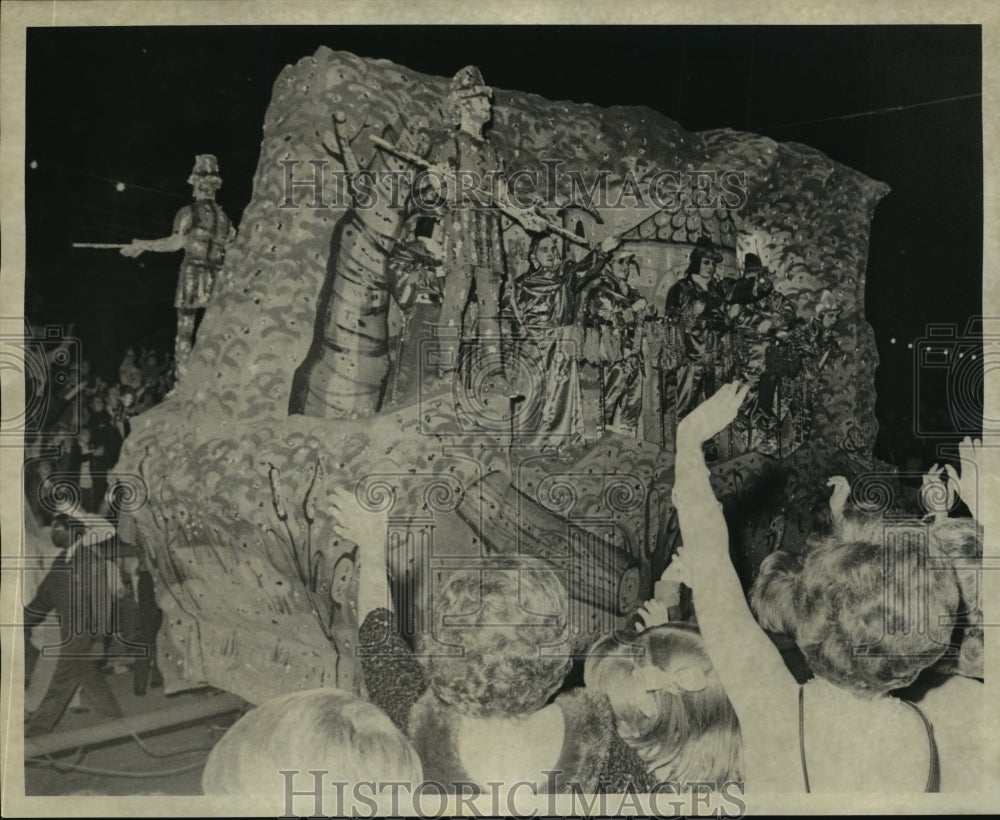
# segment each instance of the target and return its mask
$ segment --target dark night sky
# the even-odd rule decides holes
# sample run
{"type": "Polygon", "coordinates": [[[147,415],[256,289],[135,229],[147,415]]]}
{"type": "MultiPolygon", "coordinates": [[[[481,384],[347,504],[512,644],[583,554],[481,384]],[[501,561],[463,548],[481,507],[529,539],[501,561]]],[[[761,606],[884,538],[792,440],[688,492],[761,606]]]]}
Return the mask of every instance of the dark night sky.
{"type": "MultiPolygon", "coordinates": [[[[867,312],[877,337],[881,362],[876,381],[881,427],[909,425],[913,410],[913,362],[907,343],[921,336],[928,321],[958,323],[981,311],[982,204],[981,31],[977,26],[711,27],[244,27],[35,28],[28,31],[26,184],[28,315],[49,322],[76,322],[93,361],[115,363],[123,347],[132,343],[171,348],[174,317],[172,301],[179,255],[144,255],[142,268],[112,251],[72,250],[73,241],[115,242],[168,235],[174,212],[191,197],[187,179],[195,153],[216,153],[226,180],[218,199],[235,220],[248,203],[264,117],[274,79],[284,66],[313,53],[320,46],[394,61],[426,73],[449,76],[464,64],[476,63],[492,86],[600,105],[646,105],[693,131],[726,126],[810,146],[892,187],[876,210],[868,266],[867,312]]],[[[879,449],[886,458],[890,441],[883,435],[879,449]]]]}

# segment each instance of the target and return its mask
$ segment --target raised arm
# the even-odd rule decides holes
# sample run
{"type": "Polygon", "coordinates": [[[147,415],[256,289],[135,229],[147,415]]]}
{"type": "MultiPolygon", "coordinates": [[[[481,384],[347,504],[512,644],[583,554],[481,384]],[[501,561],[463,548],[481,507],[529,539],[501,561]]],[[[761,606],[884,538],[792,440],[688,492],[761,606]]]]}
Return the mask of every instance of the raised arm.
{"type": "Polygon", "coordinates": [[[386,523],[384,514],[372,513],[363,509],[352,491],[339,487],[331,496],[331,509],[338,522],[334,527],[336,535],[359,545],[359,583],[357,621],[359,627],[363,624],[367,615],[374,610],[384,608],[391,610],[392,606],[388,583],[386,557],[386,523]]]}
{"type": "Polygon", "coordinates": [[[753,750],[745,756],[749,764],[754,755],[763,756],[753,762],[761,766],[775,763],[779,772],[783,755],[796,740],[787,716],[793,716],[797,685],[775,646],[753,618],[729,555],[729,533],[720,502],[715,498],[702,452],[702,443],[732,422],[748,390],[734,383],[726,385],[678,424],[676,474],[673,494],[685,550],[685,563],[690,573],[698,624],[711,660],[740,720],[745,746],[753,750]]]}
{"type": "Polygon", "coordinates": [[[985,461],[986,453],[982,445],[982,440],[965,437],[959,445],[959,453],[961,465],[961,477],[951,465],[946,465],[946,470],[951,484],[957,488],[959,496],[968,508],[973,518],[980,522],[979,486],[986,475],[991,475],[985,461]]]}

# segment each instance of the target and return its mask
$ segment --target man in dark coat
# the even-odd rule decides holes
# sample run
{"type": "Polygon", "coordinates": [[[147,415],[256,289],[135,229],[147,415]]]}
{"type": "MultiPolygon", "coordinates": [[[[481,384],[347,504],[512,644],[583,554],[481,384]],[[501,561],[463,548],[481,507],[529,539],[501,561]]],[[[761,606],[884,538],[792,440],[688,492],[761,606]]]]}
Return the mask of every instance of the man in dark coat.
{"type": "Polygon", "coordinates": [[[40,653],[30,641],[31,630],[53,610],[59,618],[59,639],[53,633],[49,649],[58,649],[58,661],[46,694],[36,710],[25,720],[25,736],[51,732],[58,722],[77,688],[82,686],[95,710],[112,717],[121,717],[123,713],[98,665],[102,652],[93,650],[94,642],[114,633],[114,590],[105,553],[115,540],[93,547],[86,545],[85,525],[60,513],[54,517],[51,529],[52,542],[61,551],[32,599],[24,610],[25,644],[25,675],[29,678],[40,653]]]}
{"type": "Polygon", "coordinates": [[[665,412],[673,411],[675,424],[715,391],[715,373],[717,345],[720,335],[728,331],[726,288],[716,275],[716,268],[722,257],[708,237],[700,237],[692,253],[685,275],[672,286],[667,295],[665,307],[665,315],[679,326],[682,342],[681,360],[678,367],[666,375],[664,389],[665,412]]]}

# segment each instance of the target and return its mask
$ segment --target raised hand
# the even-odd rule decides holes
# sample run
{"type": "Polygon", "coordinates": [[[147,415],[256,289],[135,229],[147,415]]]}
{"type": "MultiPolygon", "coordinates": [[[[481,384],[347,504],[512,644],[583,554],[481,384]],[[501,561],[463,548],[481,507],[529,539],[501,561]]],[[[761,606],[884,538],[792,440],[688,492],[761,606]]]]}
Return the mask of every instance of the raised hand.
{"type": "Polygon", "coordinates": [[[345,539],[361,546],[363,550],[370,548],[381,550],[384,548],[386,533],[385,513],[371,512],[364,509],[357,500],[353,491],[339,486],[329,497],[330,508],[335,521],[333,528],[338,537],[345,539]]]}
{"type": "Polygon", "coordinates": [[[121,248],[120,253],[121,255],[132,258],[137,257],[147,249],[136,240],[133,240],[131,244],[121,248]]]}
{"type": "Polygon", "coordinates": [[[732,382],[723,386],[713,395],[700,404],[679,423],[677,435],[678,445],[682,442],[701,444],[728,426],[735,418],[750,389],[750,385],[743,385],[738,382],[732,382]]]}
{"type": "Polygon", "coordinates": [[[827,482],[827,486],[834,487],[833,492],[829,500],[829,506],[831,511],[835,518],[843,515],[843,511],[851,492],[850,482],[843,476],[831,476],[827,482]]]}
{"type": "Polygon", "coordinates": [[[932,514],[937,518],[947,517],[949,511],[955,504],[957,496],[957,485],[952,483],[945,484],[944,477],[946,470],[935,463],[923,477],[920,493],[920,500],[926,512],[932,514]]]}
{"type": "Polygon", "coordinates": [[[979,485],[986,473],[985,454],[982,444],[982,440],[965,437],[959,445],[959,453],[961,464],[961,480],[955,469],[948,464],[945,468],[949,477],[956,487],[959,495],[969,509],[974,519],[979,520],[979,485]]]}
{"type": "MultiPolygon", "coordinates": [[[[353,572],[359,572],[357,622],[362,623],[369,612],[380,607],[392,607],[388,586],[385,548],[386,540],[386,523],[384,513],[369,512],[360,505],[352,491],[342,487],[336,489],[329,498],[330,509],[337,522],[332,527],[338,536],[353,542],[359,546],[358,565],[351,568],[353,572]]],[[[351,580],[345,577],[344,584],[351,580]]]]}
{"type": "Polygon", "coordinates": [[[655,598],[648,600],[640,607],[636,613],[640,621],[635,624],[635,628],[638,633],[646,629],[650,629],[670,622],[667,604],[655,598]]]}

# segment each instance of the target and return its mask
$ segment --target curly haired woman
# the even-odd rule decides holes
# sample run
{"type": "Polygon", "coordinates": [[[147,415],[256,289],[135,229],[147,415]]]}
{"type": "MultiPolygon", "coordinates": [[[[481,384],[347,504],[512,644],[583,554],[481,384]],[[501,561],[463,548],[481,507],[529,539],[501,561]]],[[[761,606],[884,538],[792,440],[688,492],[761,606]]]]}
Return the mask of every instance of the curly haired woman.
{"type": "Polygon", "coordinates": [[[336,495],[334,512],[340,516],[339,534],[361,544],[362,565],[359,598],[362,664],[370,697],[406,731],[423,764],[425,778],[455,792],[459,785],[489,792],[489,783],[533,784],[539,793],[647,791],[656,783],[634,752],[618,737],[608,697],[595,691],[580,688],[558,694],[571,664],[568,622],[569,598],[558,571],[541,560],[517,562],[505,568],[458,571],[434,589],[429,609],[431,629],[418,635],[415,658],[396,631],[381,556],[385,546],[383,522],[357,514],[354,498],[344,490],[336,495]],[[379,556],[365,573],[364,556],[379,556]]]}
{"type": "Polygon", "coordinates": [[[796,639],[816,677],[801,687],[787,669],[777,649],[752,616],[729,554],[729,535],[722,509],[714,495],[700,445],[731,423],[748,391],[735,383],[727,385],[685,417],[678,427],[677,467],[674,494],[684,545],[679,554],[692,577],[699,626],[714,667],[738,716],[742,733],[748,793],[795,791],[913,792],[938,790],[940,775],[937,747],[931,725],[918,708],[886,694],[907,685],[941,656],[950,642],[952,620],[961,600],[954,571],[932,572],[927,547],[905,537],[896,546],[835,539],[808,552],[795,585],[796,639]]]}

